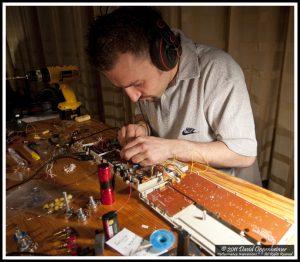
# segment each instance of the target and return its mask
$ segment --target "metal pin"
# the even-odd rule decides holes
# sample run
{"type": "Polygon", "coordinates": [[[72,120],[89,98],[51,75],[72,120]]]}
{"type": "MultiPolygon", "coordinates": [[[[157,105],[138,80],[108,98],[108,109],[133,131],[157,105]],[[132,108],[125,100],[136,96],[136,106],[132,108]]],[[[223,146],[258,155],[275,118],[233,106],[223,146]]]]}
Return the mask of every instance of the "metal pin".
{"type": "Polygon", "coordinates": [[[203,210],[203,220],[206,220],[206,216],[207,212],[206,210],[203,210]]]}

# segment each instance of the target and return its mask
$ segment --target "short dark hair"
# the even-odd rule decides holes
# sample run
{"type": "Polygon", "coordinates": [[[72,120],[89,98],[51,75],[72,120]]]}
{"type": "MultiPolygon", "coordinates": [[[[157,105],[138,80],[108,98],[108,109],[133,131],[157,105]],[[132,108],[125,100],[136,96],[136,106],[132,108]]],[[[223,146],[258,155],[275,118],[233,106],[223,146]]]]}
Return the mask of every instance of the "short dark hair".
{"type": "Polygon", "coordinates": [[[114,66],[117,58],[119,54],[126,53],[128,52],[140,56],[149,54],[150,44],[154,36],[153,35],[155,21],[162,18],[162,17],[159,11],[152,7],[135,7],[121,7],[115,10],[111,13],[103,16],[98,16],[89,29],[87,36],[88,43],[86,48],[86,52],[88,56],[90,63],[95,66],[98,70],[103,71],[111,70],[114,66]]]}

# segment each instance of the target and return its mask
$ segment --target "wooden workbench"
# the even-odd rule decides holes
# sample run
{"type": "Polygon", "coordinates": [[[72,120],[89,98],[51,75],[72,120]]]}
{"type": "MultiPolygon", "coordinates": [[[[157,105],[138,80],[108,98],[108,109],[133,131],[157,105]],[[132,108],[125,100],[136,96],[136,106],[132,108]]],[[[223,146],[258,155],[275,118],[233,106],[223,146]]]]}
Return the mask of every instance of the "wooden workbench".
{"type": "MultiPolygon", "coordinates": [[[[11,209],[11,204],[7,205],[6,212],[6,253],[17,251],[16,243],[13,239],[16,224],[23,231],[27,232],[32,239],[38,243],[38,248],[35,252],[58,256],[69,255],[62,249],[58,249],[61,241],[48,241],[54,233],[67,226],[71,226],[78,232],[77,245],[84,247],[94,247],[95,229],[102,230],[101,216],[109,211],[118,210],[118,223],[120,229],[126,228],[144,238],[148,238],[154,230],[162,228],[173,230],[171,225],[142,202],[138,197],[138,192],[133,190],[129,199],[129,186],[118,178],[115,186],[116,200],[114,204],[109,206],[102,205],[84,222],[80,222],[75,219],[68,220],[59,212],[48,215],[41,207],[37,207],[32,210],[28,209],[20,210],[11,209]]],[[[80,207],[84,208],[91,195],[96,199],[100,199],[100,188],[97,173],[97,164],[93,161],[79,161],[72,159],[60,159],[55,161],[52,171],[56,176],[52,178],[44,176],[42,170],[35,180],[21,185],[20,189],[33,182],[41,185],[47,184],[51,190],[49,194],[58,197],[62,197],[62,191],[73,194],[73,200],[70,205],[75,211],[80,207]],[[68,174],[64,171],[64,167],[72,163],[76,165],[74,172],[68,174]]],[[[72,133],[77,132],[77,138],[88,137],[82,140],[85,144],[91,142],[101,136],[109,138],[115,138],[118,130],[112,129],[87,137],[101,130],[107,129],[106,125],[93,120],[81,123],[53,119],[28,124],[26,137],[18,136],[7,146],[17,149],[30,163],[25,178],[31,175],[42,165],[43,160],[34,161],[23,147],[23,140],[34,141],[34,136],[40,135],[40,139],[47,139],[55,133],[60,133],[60,141],[68,141],[72,133]]],[[[240,179],[216,171],[209,167],[204,175],[211,180],[233,192],[237,192],[245,199],[293,223],[294,219],[294,201],[240,179]]],[[[7,176],[6,183],[6,188],[20,182],[9,178],[13,175],[15,162],[7,154],[6,161],[7,176]]],[[[104,256],[116,256],[120,254],[106,246],[104,256]]],[[[11,200],[10,196],[17,188],[7,191],[7,198],[11,200]]],[[[194,170],[203,169],[203,165],[194,164],[194,170]]]]}

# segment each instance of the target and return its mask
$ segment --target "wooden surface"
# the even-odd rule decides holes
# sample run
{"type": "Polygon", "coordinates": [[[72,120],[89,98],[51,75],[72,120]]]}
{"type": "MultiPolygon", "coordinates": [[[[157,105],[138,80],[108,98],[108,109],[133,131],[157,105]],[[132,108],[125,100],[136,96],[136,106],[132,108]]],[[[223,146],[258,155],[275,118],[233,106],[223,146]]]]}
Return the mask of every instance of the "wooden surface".
{"type": "MultiPolygon", "coordinates": [[[[17,251],[17,247],[13,237],[16,225],[23,231],[27,232],[38,245],[37,252],[46,254],[63,256],[68,254],[62,249],[57,248],[61,241],[48,241],[51,235],[66,226],[72,226],[78,233],[77,244],[82,247],[94,247],[95,229],[103,230],[101,216],[109,211],[117,210],[119,229],[126,228],[144,238],[148,238],[155,229],[165,228],[175,232],[170,224],[139,200],[137,191],[133,190],[129,199],[129,186],[118,178],[115,186],[116,200],[114,204],[109,206],[99,205],[97,209],[85,222],[80,222],[75,219],[70,221],[65,219],[62,211],[48,216],[40,206],[31,210],[24,208],[20,210],[11,209],[11,202],[7,203],[6,212],[6,253],[17,251]]],[[[23,184],[20,188],[26,188],[31,182],[42,186],[46,184],[50,187],[46,191],[53,197],[62,197],[62,191],[73,194],[73,200],[70,205],[74,210],[85,207],[91,195],[96,199],[100,199],[100,188],[97,175],[97,164],[93,161],[79,161],[72,159],[60,159],[55,161],[52,171],[56,175],[53,179],[44,175],[45,169],[38,174],[39,179],[23,184]],[[64,170],[65,166],[72,163],[76,165],[74,172],[67,174],[64,170]]],[[[222,173],[199,164],[193,163],[194,170],[206,170],[203,175],[209,179],[233,192],[237,192],[243,198],[293,223],[294,219],[294,201],[240,179],[222,173]]],[[[43,160],[34,161],[23,148],[23,140],[38,141],[33,139],[34,134],[39,134],[43,138],[47,139],[55,133],[60,133],[60,141],[67,141],[73,132],[78,131],[77,139],[88,136],[98,131],[106,129],[105,125],[93,120],[81,123],[53,119],[34,123],[27,127],[28,137],[18,137],[7,146],[17,149],[30,163],[29,168],[25,177],[32,175],[42,164],[43,160]],[[41,134],[46,130],[50,131],[46,134],[41,134]]],[[[6,161],[6,169],[7,173],[6,188],[21,181],[9,178],[13,177],[15,163],[7,154],[6,161]]],[[[117,129],[97,134],[80,141],[87,143],[94,141],[100,136],[112,138],[116,136],[117,129]]],[[[104,256],[119,256],[118,252],[106,247],[104,252],[104,256]]],[[[7,199],[12,201],[10,196],[17,188],[7,191],[7,199]]],[[[19,202],[23,196],[18,195],[19,202]]],[[[177,245],[176,241],[173,247],[177,245]]]]}

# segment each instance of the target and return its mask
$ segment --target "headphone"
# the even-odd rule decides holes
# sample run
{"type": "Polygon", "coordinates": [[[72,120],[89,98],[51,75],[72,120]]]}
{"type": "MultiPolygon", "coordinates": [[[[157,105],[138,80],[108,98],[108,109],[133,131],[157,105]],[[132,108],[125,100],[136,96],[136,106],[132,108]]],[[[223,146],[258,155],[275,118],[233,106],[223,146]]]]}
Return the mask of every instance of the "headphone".
{"type": "Polygon", "coordinates": [[[153,63],[156,67],[163,71],[169,71],[175,67],[181,55],[182,51],[181,45],[179,40],[177,36],[173,33],[167,24],[161,19],[157,19],[154,26],[155,35],[152,40],[150,44],[150,56],[153,63]]]}
{"type": "Polygon", "coordinates": [[[169,71],[175,67],[181,55],[182,50],[179,37],[174,34],[170,28],[160,16],[156,16],[155,18],[150,18],[150,28],[147,21],[150,17],[143,17],[143,13],[135,13],[130,10],[126,13],[122,13],[121,16],[128,17],[135,20],[145,28],[145,29],[150,31],[150,56],[153,63],[157,68],[163,71],[169,71]]]}

